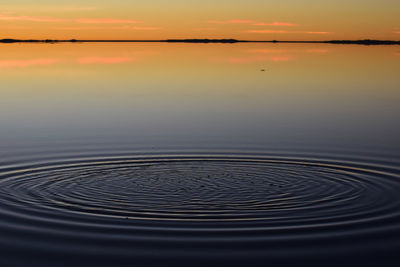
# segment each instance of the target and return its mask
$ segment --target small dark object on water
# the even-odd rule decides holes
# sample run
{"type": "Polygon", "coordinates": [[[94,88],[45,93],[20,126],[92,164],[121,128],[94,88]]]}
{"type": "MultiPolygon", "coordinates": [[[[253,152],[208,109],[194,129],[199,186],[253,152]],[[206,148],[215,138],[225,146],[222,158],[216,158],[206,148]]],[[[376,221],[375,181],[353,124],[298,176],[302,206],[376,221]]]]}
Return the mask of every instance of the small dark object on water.
{"type": "Polygon", "coordinates": [[[265,69],[261,69],[262,72],[265,72],[265,69]]]}

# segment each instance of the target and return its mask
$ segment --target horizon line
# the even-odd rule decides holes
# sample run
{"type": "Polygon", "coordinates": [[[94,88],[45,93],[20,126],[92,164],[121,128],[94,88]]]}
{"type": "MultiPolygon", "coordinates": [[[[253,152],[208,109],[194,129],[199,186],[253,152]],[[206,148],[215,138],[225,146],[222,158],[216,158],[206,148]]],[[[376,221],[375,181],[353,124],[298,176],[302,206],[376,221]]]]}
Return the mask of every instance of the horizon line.
{"type": "Polygon", "coordinates": [[[6,39],[0,39],[0,43],[78,43],[93,42],[91,43],[100,42],[142,42],[176,43],[315,43],[338,44],[349,44],[372,45],[400,45],[400,41],[392,40],[377,40],[371,39],[349,40],[324,40],[316,41],[294,40],[243,40],[230,38],[216,39],[200,38],[166,39],[156,39],[152,40],[146,39],[143,40],[137,39],[73,39],[22,39],[4,38],[6,39]]]}

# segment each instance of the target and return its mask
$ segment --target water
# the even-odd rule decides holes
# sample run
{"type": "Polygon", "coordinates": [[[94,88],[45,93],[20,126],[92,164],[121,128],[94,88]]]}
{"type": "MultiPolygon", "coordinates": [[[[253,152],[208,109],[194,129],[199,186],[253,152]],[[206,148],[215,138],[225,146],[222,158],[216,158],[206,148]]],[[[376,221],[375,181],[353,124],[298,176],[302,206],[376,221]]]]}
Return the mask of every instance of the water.
{"type": "Polygon", "coordinates": [[[0,265],[5,266],[64,266],[189,265],[332,266],[397,266],[400,243],[400,128],[398,122],[400,110],[399,48],[328,45],[240,44],[14,44],[1,46],[0,71],[0,265]]]}

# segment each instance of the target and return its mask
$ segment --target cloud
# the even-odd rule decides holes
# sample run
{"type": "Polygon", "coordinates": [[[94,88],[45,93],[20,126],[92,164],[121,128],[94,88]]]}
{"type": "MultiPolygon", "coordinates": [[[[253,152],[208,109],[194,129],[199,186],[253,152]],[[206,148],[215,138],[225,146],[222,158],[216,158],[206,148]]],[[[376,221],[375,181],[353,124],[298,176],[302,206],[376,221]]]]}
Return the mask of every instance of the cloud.
{"type": "Polygon", "coordinates": [[[393,33],[397,34],[400,34],[400,31],[396,31],[393,33]]]}
{"type": "Polygon", "coordinates": [[[287,22],[270,22],[272,23],[257,22],[253,20],[234,19],[230,20],[220,21],[213,20],[207,21],[207,23],[220,24],[251,24],[255,26],[282,26],[291,27],[298,26],[298,24],[291,23],[287,22]]]}
{"type": "Polygon", "coordinates": [[[258,26],[284,26],[291,27],[298,26],[298,24],[296,24],[285,22],[274,22],[270,23],[254,23],[251,25],[258,26]]]}
{"type": "Polygon", "coordinates": [[[150,31],[159,30],[162,28],[158,27],[144,27],[136,26],[124,25],[126,26],[114,27],[112,28],[115,29],[120,29],[133,30],[146,31],[150,31]]]}
{"type": "Polygon", "coordinates": [[[126,30],[145,31],[154,31],[162,29],[163,28],[157,27],[135,27],[123,26],[120,26],[116,27],[55,27],[52,29],[58,30],[75,31],[79,31],[102,30],[106,30],[104,29],[111,30],[126,30]]]}
{"type": "Polygon", "coordinates": [[[45,58],[41,58],[37,59],[19,60],[0,60],[0,68],[16,68],[14,67],[21,68],[34,66],[43,65],[51,65],[56,63],[60,60],[57,59],[45,58]]]}
{"type": "Polygon", "coordinates": [[[63,19],[56,18],[50,17],[38,17],[34,16],[14,15],[8,15],[0,14],[0,21],[22,21],[41,22],[57,22],[66,21],[63,19]]]}
{"type": "Polygon", "coordinates": [[[305,31],[294,31],[276,30],[248,30],[245,32],[251,33],[270,34],[308,34],[321,35],[332,34],[332,32],[323,32],[305,31]]]}
{"type": "Polygon", "coordinates": [[[73,22],[83,24],[133,24],[142,23],[142,21],[128,19],[102,18],[84,18],[70,19],[66,19],[51,17],[25,16],[27,15],[14,15],[6,14],[2,13],[4,14],[0,14],[0,21],[19,21],[42,22],[73,22]]]}
{"type": "Polygon", "coordinates": [[[80,11],[86,11],[93,10],[97,9],[97,7],[91,6],[55,6],[53,7],[44,7],[40,9],[43,10],[60,11],[73,11],[71,12],[80,11]]]}
{"type": "Polygon", "coordinates": [[[71,30],[75,31],[84,30],[92,30],[105,29],[102,27],[54,27],[51,29],[60,30],[71,30]]]}
{"type": "Polygon", "coordinates": [[[80,64],[116,64],[130,62],[134,59],[127,57],[84,57],[86,58],[81,58],[77,59],[77,63],[80,64]]]}
{"type": "Polygon", "coordinates": [[[320,32],[308,31],[303,33],[309,34],[324,35],[328,34],[332,34],[332,32],[320,32]]]}
{"type": "Polygon", "coordinates": [[[131,30],[146,31],[150,31],[159,30],[162,28],[158,27],[141,27],[135,26],[125,25],[123,26],[113,26],[109,27],[101,26],[81,26],[73,27],[75,26],[69,27],[53,27],[53,29],[58,30],[69,30],[73,31],[88,30],[102,30],[106,29],[111,30],[109,29],[116,30],[131,30]]]}
{"type": "Polygon", "coordinates": [[[246,32],[253,33],[259,33],[270,34],[274,33],[283,34],[291,33],[292,32],[281,30],[249,30],[246,32]]]}
{"type": "Polygon", "coordinates": [[[78,18],[80,19],[75,19],[75,22],[79,23],[88,24],[130,24],[143,23],[140,21],[127,19],[123,19],[105,18],[96,19],[90,18],[78,18]]]}
{"type": "Polygon", "coordinates": [[[0,5],[0,10],[20,10],[18,11],[24,10],[28,10],[32,9],[32,7],[38,8],[42,11],[51,12],[66,12],[87,11],[99,9],[97,7],[93,6],[82,6],[62,5],[43,5],[33,4],[31,5],[0,5]]]}
{"type": "Polygon", "coordinates": [[[210,20],[212,21],[207,21],[207,23],[218,24],[247,24],[256,23],[252,20],[247,20],[237,19],[233,19],[231,20],[222,21],[218,21],[210,20]]]}

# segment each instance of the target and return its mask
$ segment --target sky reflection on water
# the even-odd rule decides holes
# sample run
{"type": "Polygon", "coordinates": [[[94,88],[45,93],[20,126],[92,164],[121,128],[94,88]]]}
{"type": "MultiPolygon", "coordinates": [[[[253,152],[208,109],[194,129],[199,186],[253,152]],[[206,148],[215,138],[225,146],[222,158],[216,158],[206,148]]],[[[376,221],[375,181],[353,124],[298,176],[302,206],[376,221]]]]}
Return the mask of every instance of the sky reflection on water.
{"type": "Polygon", "coordinates": [[[280,147],[327,148],[358,150],[366,149],[400,152],[398,117],[400,109],[398,103],[400,98],[398,73],[399,65],[397,47],[373,47],[330,45],[267,44],[138,44],[36,44],[2,45],[1,70],[0,142],[2,146],[53,146],[63,143],[73,144],[108,143],[123,144],[133,147],[163,148],[184,146],[188,149],[213,148],[280,147]]]}
{"type": "Polygon", "coordinates": [[[398,123],[400,91],[398,48],[330,45],[212,44],[25,44],[0,46],[0,88],[0,265],[9,266],[127,266],[133,262],[139,266],[169,265],[222,266],[264,266],[267,261],[276,266],[394,266],[398,262],[400,206],[399,191],[400,127],[398,123]]]}

